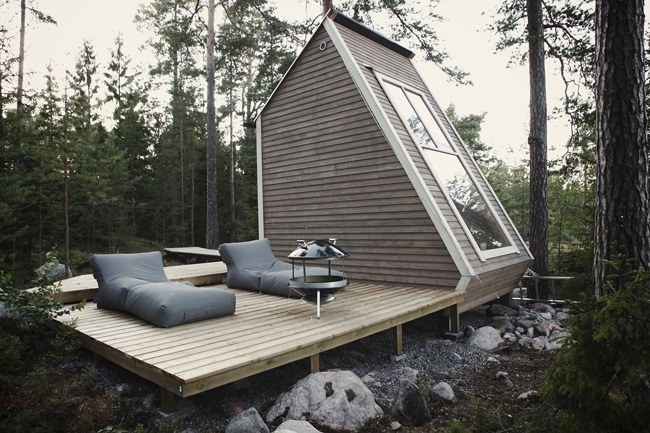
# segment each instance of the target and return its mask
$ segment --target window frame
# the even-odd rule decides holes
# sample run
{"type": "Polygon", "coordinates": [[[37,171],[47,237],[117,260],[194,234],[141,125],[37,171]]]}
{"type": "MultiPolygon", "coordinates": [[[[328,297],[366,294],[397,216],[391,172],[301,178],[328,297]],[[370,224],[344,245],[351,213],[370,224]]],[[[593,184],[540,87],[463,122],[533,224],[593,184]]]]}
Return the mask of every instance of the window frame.
{"type": "Polygon", "coordinates": [[[449,132],[431,105],[426,94],[397,80],[386,77],[378,73],[374,73],[385,95],[395,111],[401,123],[419,152],[429,171],[439,185],[448,205],[456,217],[467,238],[481,261],[520,252],[504,223],[488,199],[484,190],[477,181],[476,177],[459,151],[449,132]],[[437,152],[456,157],[468,178],[484,202],[487,209],[499,228],[508,245],[486,250],[481,249],[465,220],[458,210],[446,188],[442,187],[443,181],[425,152],[437,152]],[[400,88],[418,118],[434,145],[422,145],[419,138],[415,134],[411,127],[405,123],[405,116],[399,104],[387,89],[387,84],[400,88]],[[432,134],[417,109],[409,99],[407,91],[418,97],[424,103],[424,107],[428,110],[446,142],[440,145],[436,143],[436,134],[432,134]]]}

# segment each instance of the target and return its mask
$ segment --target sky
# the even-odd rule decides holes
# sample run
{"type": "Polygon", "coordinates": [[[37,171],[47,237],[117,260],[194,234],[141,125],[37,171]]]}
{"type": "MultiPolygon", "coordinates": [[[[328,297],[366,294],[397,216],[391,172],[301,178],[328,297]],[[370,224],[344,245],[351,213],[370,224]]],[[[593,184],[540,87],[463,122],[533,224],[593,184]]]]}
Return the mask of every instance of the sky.
{"type": "MultiPolygon", "coordinates": [[[[525,157],[528,122],[528,66],[508,67],[509,54],[495,52],[496,37],[487,31],[487,26],[502,0],[441,0],[436,10],[447,20],[436,25],[441,45],[452,56],[449,63],[469,72],[473,86],[459,86],[450,82],[438,69],[415,58],[416,64],[439,103],[445,108],[453,103],[459,116],[486,113],[481,136],[484,142],[493,148],[499,157],[515,164],[525,157]]],[[[33,6],[55,18],[57,25],[36,24],[29,29],[26,39],[26,72],[31,74],[27,79],[27,86],[41,80],[49,63],[54,69],[55,76],[63,76],[66,69],[72,69],[85,39],[92,43],[99,63],[106,65],[118,35],[122,35],[127,53],[132,58],[131,67],[141,62],[144,66],[150,59],[150,54],[140,49],[150,36],[137,28],[133,18],[143,0],[36,0],[33,6]]],[[[568,136],[568,127],[564,118],[549,122],[549,157],[554,158],[563,153],[568,136]]],[[[547,71],[548,101],[549,111],[560,104],[562,88],[560,80],[551,69],[547,71]]],[[[295,0],[276,0],[279,10],[298,9],[299,18],[318,16],[321,8],[315,4],[297,9],[295,0]]],[[[1,5],[3,9],[11,7],[18,9],[19,1],[1,5]]]]}

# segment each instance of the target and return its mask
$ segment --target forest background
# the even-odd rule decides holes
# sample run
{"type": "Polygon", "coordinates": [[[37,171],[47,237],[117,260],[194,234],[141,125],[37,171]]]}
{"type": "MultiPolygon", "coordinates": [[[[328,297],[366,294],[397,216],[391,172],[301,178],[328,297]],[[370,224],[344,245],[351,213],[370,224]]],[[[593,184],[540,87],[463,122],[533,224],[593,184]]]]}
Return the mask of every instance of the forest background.
{"type": "MultiPolygon", "coordinates": [[[[163,0],[141,4],[134,18],[140,32],[146,34],[145,53],[136,62],[127,54],[125,37],[117,35],[108,62],[100,62],[92,42],[82,40],[73,66],[60,76],[51,64],[46,73],[18,95],[20,0],[3,0],[0,28],[0,179],[2,186],[0,209],[0,270],[13,274],[18,282],[28,284],[50,249],[69,244],[71,269],[78,274],[91,253],[126,252],[172,246],[205,246],[207,217],[206,196],[205,5],[197,1],[163,0]]],[[[222,2],[223,18],[216,28],[218,205],[219,237],[223,243],[257,238],[256,164],[254,118],[320,20],[319,1],[298,2],[305,10],[304,18],[293,22],[281,18],[271,3],[251,0],[222,2]]],[[[549,272],[590,277],[592,268],[595,197],[595,140],[593,84],[581,45],[573,44],[573,50],[551,53],[549,63],[562,72],[548,80],[557,80],[566,91],[550,117],[562,117],[570,126],[561,152],[549,163],[549,272]]],[[[487,113],[458,115],[451,104],[446,111],[525,239],[529,238],[529,169],[527,159],[506,159],[482,140],[481,129],[487,113]]],[[[415,2],[378,2],[366,2],[368,9],[359,8],[360,2],[334,4],[344,12],[422,54],[408,33],[391,25],[399,12],[428,18],[422,28],[432,31],[427,36],[437,42],[436,25],[440,19],[433,1],[425,7],[415,2]]],[[[503,1],[490,27],[496,39],[495,49],[509,51],[515,64],[527,61],[521,43],[521,1],[503,1]]],[[[575,12],[571,29],[593,45],[593,11],[593,2],[566,2],[575,12]]],[[[453,67],[442,46],[430,60],[454,83],[461,84],[472,79],[453,67]]],[[[56,11],[42,10],[28,2],[27,35],[33,27],[54,25],[56,11]]]]}

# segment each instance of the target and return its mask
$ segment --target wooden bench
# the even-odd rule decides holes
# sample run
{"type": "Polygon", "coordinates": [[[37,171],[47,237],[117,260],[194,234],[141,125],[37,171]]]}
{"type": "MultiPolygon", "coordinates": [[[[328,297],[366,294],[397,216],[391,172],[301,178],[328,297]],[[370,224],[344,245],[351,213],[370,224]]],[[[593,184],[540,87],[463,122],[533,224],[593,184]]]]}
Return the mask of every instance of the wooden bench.
{"type": "MultiPolygon", "coordinates": [[[[173,281],[189,281],[198,286],[221,284],[227,273],[227,268],[224,262],[209,262],[178,266],[165,267],[165,272],[168,278],[173,281]]],[[[97,296],[98,290],[98,285],[92,274],[85,274],[55,283],[60,285],[61,293],[57,296],[57,300],[65,304],[80,302],[84,300],[91,300],[97,296]]]]}

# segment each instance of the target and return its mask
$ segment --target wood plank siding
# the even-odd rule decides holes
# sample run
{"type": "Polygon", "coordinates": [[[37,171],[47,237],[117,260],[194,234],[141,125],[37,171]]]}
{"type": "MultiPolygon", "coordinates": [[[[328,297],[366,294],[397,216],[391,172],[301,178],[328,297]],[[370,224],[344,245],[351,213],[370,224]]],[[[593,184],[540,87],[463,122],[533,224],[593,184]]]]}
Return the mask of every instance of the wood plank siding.
{"type": "MultiPolygon", "coordinates": [[[[492,300],[512,290],[520,280],[530,262],[525,246],[497,198],[442,109],[413,65],[410,59],[380,44],[369,45],[365,37],[347,27],[339,25],[337,27],[370,86],[399,135],[416,167],[446,219],[461,247],[477,275],[468,286],[465,300],[459,308],[463,311],[492,300]],[[504,222],[505,228],[520,252],[492,258],[482,261],[430,171],[419,151],[384,92],[376,77],[376,73],[396,80],[425,94],[440,120],[452,139],[462,158],[469,162],[467,165],[478,185],[485,193],[486,198],[494,209],[497,217],[504,222]],[[494,274],[502,277],[493,278],[494,274]]],[[[421,252],[426,255],[426,249],[421,252]]]]}
{"type": "Polygon", "coordinates": [[[520,263],[503,267],[499,267],[490,271],[482,272],[477,279],[473,279],[468,286],[465,292],[465,298],[463,302],[459,307],[459,311],[463,312],[480,305],[490,302],[507,295],[512,292],[513,288],[517,286],[523,275],[528,267],[529,262],[520,262],[520,263]]]}
{"type": "Polygon", "coordinates": [[[262,118],[262,175],[264,236],[269,238],[276,257],[283,257],[294,249],[296,239],[317,239],[335,237],[350,256],[345,262],[345,272],[352,281],[366,281],[434,286],[440,288],[454,289],[460,276],[444,245],[403,169],[371,114],[327,33],[321,27],[265,108],[262,118]],[[324,51],[319,48],[322,41],[328,46],[324,51]]]}
{"type": "Polygon", "coordinates": [[[345,271],[351,281],[408,285],[416,287],[451,289],[464,286],[462,282],[471,276],[464,303],[459,306],[461,312],[481,303],[491,301],[514,288],[531,260],[526,246],[462,141],[411,61],[409,51],[337,13],[333,13],[318,29],[280,84],[258,118],[259,184],[261,195],[261,233],[270,240],[276,257],[285,256],[295,248],[295,239],[338,239],[338,245],[351,255],[345,260],[345,271]],[[381,87],[378,76],[394,79],[424,94],[451,138],[474,179],[519,251],[487,259],[480,255],[419,150],[381,87]]]}

